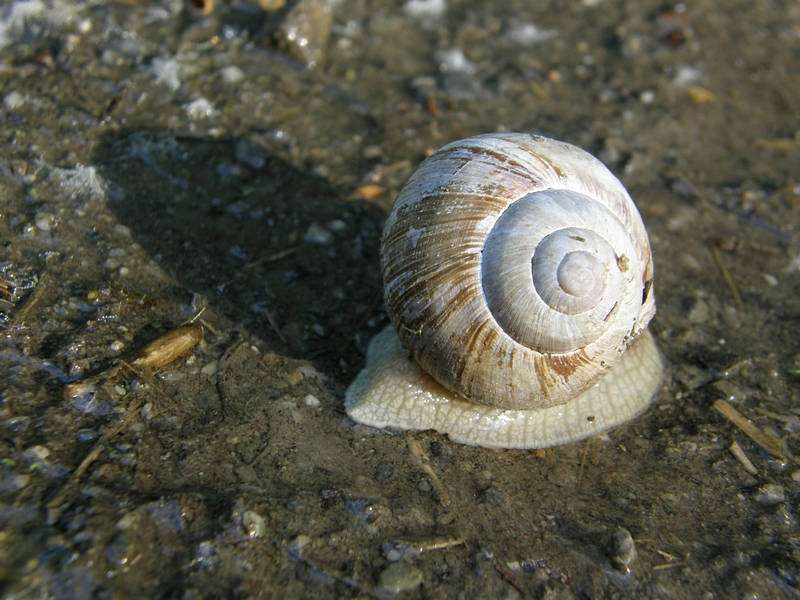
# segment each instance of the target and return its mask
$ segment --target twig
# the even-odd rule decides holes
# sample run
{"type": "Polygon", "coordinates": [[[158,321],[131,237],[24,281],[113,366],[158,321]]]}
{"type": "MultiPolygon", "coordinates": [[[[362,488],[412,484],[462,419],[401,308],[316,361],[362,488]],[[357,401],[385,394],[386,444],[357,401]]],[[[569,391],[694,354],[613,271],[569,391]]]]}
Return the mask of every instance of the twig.
{"type": "Polygon", "coordinates": [[[762,431],[751,423],[726,401],[722,400],[716,400],[712,406],[727,418],[747,435],[755,442],[765,450],[777,458],[784,459],[784,455],[782,451],[780,441],[762,431]]]}
{"type": "Polygon", "coordinates": [[[717,248],[712,246],[711,249],[712,253],[720,271],[728,286],[733,296],[735,304],[740,311],[744,311],[744,307],[736,285],[730,273],[724,263],[721,254],[717,248]]]}
{"type": "Polygon", "coordinates": [[[747,472],[753,475],[758,473],[757,469],[747,456],[744,451],[735,440],[729,445],[729,450],[734,457],[739,461],[747,472]]]}
{"type": "Polygon", "coordinates": [[[274,254],[266,256],[251,262],[244,265],[245,268],[251,268],[258,265],[277,261],[296,252],[298,248],[289,248],[274,254]]]}
{"type": "Polygon", "coordinates": [[[428,476],[433,484],[439,496],[440,501],[443,506],[449,506],[451,502],[450,496],[444,488],[439,479],[430,466],[428,457],[417,440],[410,438],[408,441],[408,447],[414,457],[417,459],[418,465],[428,476]]]}
{"type": "Polygon", "coordinates": [[[266,307],[262,306],[260,308],[266,317],[271,327],[276,334],[283,343],[286,344],[289,342],[287,340],[280,330],[271,312],[266,307]]]}
{"type": "Polygon", "coordinates": [[[653,571],[669,569],[672,568],[685,566],[686,563],[680,562],[676,563],[669,563],[663,564],[653,565],[652,569],[653,571]]]}
{"type": "Polygon", "coordinates": [[[529,590],[514,576],[510,570],[498,562],[494,560],[493,565],[496,571],[526,599],[534,597],[529,590]]]}
{"type": "Polygon", "coordinates": [[[50,282],[50,277],[48,273],[44,273],[40,279],[33,292],[20,309],[14,315],[12,319],[12,324],[16,324],[23,320],[28,314],[42,298],[50,282]]]}

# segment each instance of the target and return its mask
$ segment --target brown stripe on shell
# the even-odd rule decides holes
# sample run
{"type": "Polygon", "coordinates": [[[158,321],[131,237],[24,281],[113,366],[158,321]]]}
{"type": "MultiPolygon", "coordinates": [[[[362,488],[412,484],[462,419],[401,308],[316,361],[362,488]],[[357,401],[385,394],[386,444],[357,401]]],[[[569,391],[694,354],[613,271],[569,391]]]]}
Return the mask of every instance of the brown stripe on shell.
{"type": "MultiPolygon", "coordinates": [[[[464,359],[457,362],[457,367],[452,374],[453,378],[458,384],[464,395],[469,398],[474,398],[473,390],[480,381],[485,368],[495,368],[495,365],[483,365],[485,358],[495,356],[498,343],[501,333],[492,319],[486,319],[478,323],[473,323],[464,334],[452,334],[451,339],[455,346],[463,349],[463,355],[464,359]]],[[[486,399],[478,399],[479,402],[486,403],[486,399]]]]}
{"type": "Polygon", "coordinates": [[[556,374],[567,382],[577,371],[584,371],[591,366],[591,360],[583,348],[568,355],[545,355],[544,359],[552,372],[556,374]]]}

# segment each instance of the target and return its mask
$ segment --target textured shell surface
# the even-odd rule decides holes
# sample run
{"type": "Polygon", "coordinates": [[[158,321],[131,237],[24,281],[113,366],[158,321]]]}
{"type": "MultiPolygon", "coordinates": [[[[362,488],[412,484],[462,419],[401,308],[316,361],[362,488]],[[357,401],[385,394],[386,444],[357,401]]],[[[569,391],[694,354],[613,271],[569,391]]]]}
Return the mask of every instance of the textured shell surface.
{"type": "Polygon", "coordinates": [[[465,399],[503,409],[541,409],[566,403],[596,383],[633,343],[655,312],[651,250],[640,215],[621,183],[593,156],[568,144],[529,134],[488,134],[449,144],[425,160],[401,192],[385,225],[381,258],[386,303],[398,337],[420,366],[446,388],[465,399]]]}

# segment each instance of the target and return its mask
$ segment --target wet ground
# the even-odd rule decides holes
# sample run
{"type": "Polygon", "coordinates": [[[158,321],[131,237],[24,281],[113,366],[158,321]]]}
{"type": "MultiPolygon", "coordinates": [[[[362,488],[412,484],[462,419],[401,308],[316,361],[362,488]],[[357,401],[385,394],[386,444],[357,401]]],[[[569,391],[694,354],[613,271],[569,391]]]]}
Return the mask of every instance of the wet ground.
{"type": "Polygon", "coordinates": [[[0,163],[2,314],[0,437],[0,577],[4,598],[298,598],[369,597],[476,598],[793,598],[800,590],[800,299],[800,6],[795,2],[490,2],[305,0],[270,12],[245,2],[78,2],[23,0],[0,6],[0,163]],[[641,210],[655,254],[658,313],[651,327],[670,367],[650,412],[626,426],[584,442],[542,451],[496,451],[458,445],[431,431],[409,434],[371,430],[345,419],[342,395],[361,367],[368,340],[388,322],[381,300],[378,248],[383,219],[401,185],[426,154],[454,139],[491,131],[530,131],[574,143],[597,155],[623,180],[641,210]],[[770,454],[711,406],[722,398],[782,445],[770,454]],[[140,349],[191,319],[203,323],[204,340],[183,336],[142,368],[140,349]],[[629,531],[638,558],[631,562],[613,535],[629,531]]]}

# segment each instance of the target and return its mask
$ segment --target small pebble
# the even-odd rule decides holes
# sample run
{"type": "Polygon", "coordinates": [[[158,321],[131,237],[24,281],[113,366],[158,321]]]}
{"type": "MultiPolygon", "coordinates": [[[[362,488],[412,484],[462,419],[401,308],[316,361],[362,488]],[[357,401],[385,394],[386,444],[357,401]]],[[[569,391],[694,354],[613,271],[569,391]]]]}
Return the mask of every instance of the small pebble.
{"type": "Polygon", "coordinates": [[[777,504],[783,502],[785,498],[784,491],[780,485],[772,483],[768,483],[760,487],[759,487],[755,495],[755,501],[766,504],[777,504]]]}
{"type": "Polygon", "coordinates": [[[396,548],[392,548],[386,552],[386,559],[391,563],[397,562],[402,558],[402,554],[396,548]]]}
{"type": "Polygon", "coordinates": [[[743,394],[740,388],[729,380],[720,380],[711,384],[710,388],[718,395],[729,402],[737,402],[743,398],[743,394]]]}
{"type": "Polygon", "coordinates": [[[331,231],[335,233],[339,233],[343,232],[347,230],[347,224],[340,219],[334,219],[328,223],[327,228],[331,231]]]}
{"type": "Polygon", "coordinates": [[[40,211],[36,213],[35,218],[35,223],[36,227],[43,231],[47,231],[48,232],[52,230],[55,224],[56,217],[53,213],[40,211]]]}
{"type": "Polygon", "coordinates": [[[312,542],[311,538],[309,536],[300,534],[293,541],[289,543],[286,549],[287,554],[295,561],[299,561],[303,559],[303,549],[312,542]]]}
{"type": "Polygon", "coordinates": [[[221,69],[220,74],[224,82],[229,84],[233,84],[238,83],[245,78],[245,74],[243,70],[237,66],[231,65],[221,69]]]}
{"type": "Polygon", "coordinates": [[[109,347],[112,352],[119,352],[123,349],[124,345],[125,344],[121,341],[117,340],[113,342],[112,342],[109,347]]]}
{"type": "Polygon", "coordinates": [[[168,382],[172,382],[180,380],[184,377],[183,373],[175,371],[171,371],[169,372],[164,372],[159,374],[158,376],[161,381],[168,382]]]}
{"type": "Polygon", "coordinates": [[[99,436],[96,430],[85,428],[87,429],[79,429],[77,436],[79,442],[86,443],[94,441],[99,436]]]}
{"type": "Polygon", "coordinates": [[[442,16],[446,12],[447,6],[446,0],[408,0],[403,7],[403,11],[406,15],[423,20],[428,19],[435,19],[442,16]]]}
{"type": "Polygon", "coordinates": [[[249,538],[256,538],[263,537],[266,531],[266,523],[264,518],[254,511],[248,510],[243,514],[243,524],[249,538]]]}
{"type": "Polygon", "coordinates": [[[4,97],[3,102],[7,110],[13,110],[23,105],[24,103],[24,96],[20,92],[16,91],[12,91],[4,97]]]}
{"type": "Polygon", "coordinates": [[[50,454],[50,449],[40,445],[36,445],[29,448],[23,452],[23,456],[31,460],[35,460],[42,461],[46,460],[50,454]]]}
{"type": "Polygon", "coordinates": [[[311,224],[303,237],[304,240],[311,243],[321,245],[327,245],[332,244],[334,240],[334,236],[332,232],[315,222],[311,224]]]}
{"type": "Polygon", "coordinates": [[[30,481],[30,474],[20,474],[6,473],[0,481],[0,493],[13,493],[27,486],[30,481]]]}
{"type": "Polygon", "coordinates": [[[125,531],[129,529],[134,525],[135,525],[136,519],[135,513],[127,513],[120,518],[117,522],[115,526],[116,530],[125,531]]]}
{"type": "Polygon", "coordinates": [[[630,533],[627,529],[621,528],[613,534],[612,539],[614,551],[613,560],[616,569],[624,573],[628,573],[632,564],[634,563],[637,557],[637,553],[634,541],[630,533]]]}
{"type": "Polygon", "coordinates": [[[185,105],[184,110],[188,117],[194,120],[210,116],[214,114],[215,110],[209,101],[203,97],[185,105]]]}
{"type": "Polygon", "coordinates": [[[219,361],[215,359],[211,361],[202,367],[201,373],[207,376],[211,376],[216,375],[219,369],[219,361]]]}
{"type": "Polygon", "coordinates": [[[305,396],[304,401],[305,405],[314,408],[316,408],[320,406],[320,401],[315,396],[308,394],[310,395],[305,396]]]}
{"type": "Polygon", "coordinates": [[[699,86],[690,86],[687,90],[688,97],[691,102],[698,105],[712,103],[716,101],[716,96],[708,90],[699,86]]]}
{"type": "Polygon", "coordinates": [[[311,365],[302,365],[298,367],[298,370],[303,376],[311,378],[315,378],[319,381],[323,382],[327,381],[327,376],[326,376],[318,371],[311,365]]]}
{"type": "Polygon", "coordinates": [[[506,35],[506,38],[513,43],[523,46],[532,46],[557,36],[557,31],[542,29],[531,23],[525,23],[513,27],[506,35]]]}
{"type": "Polygon", "coordinates": [[[417,568],[404,562],[394,562],[380,574],[377,592],[380,597],[391,596],[416,589],[423,582],[423,576],[421,571],[417,568]]]}

